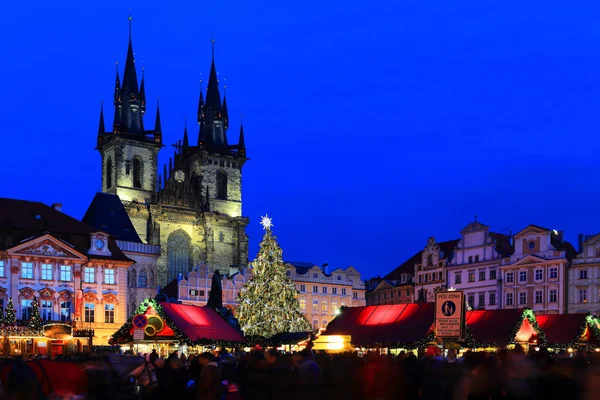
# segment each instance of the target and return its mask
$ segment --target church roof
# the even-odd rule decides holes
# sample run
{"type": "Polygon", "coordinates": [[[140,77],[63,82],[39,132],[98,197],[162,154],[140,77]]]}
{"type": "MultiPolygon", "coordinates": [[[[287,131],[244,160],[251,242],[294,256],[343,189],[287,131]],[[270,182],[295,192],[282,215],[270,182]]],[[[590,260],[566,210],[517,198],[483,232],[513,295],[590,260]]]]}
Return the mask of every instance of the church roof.
{"type": "Polygon", "coordinates": [[[138,235],[118,195],[98,192],[96,194],[84,216],[82,222],[95,227],[114,236],[119,240],[131,242],[142,243],[142,241],[138,235]]]}

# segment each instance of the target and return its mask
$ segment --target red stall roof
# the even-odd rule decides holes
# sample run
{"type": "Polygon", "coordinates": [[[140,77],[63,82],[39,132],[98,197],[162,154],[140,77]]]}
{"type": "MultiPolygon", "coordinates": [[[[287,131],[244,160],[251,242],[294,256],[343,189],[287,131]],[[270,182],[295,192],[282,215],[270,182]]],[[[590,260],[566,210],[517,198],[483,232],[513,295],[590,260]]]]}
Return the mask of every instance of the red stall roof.
{"type": "Polygon", "coordinates": [[[431,331],[434,318],[434,303],[426,303],[421,306],[417,304],[405,304],[374,306],[343,308],[341,313],[329,324],[324,335],[350,335],[353,344],[368,345],[379,343],[397,343],[410,344],[424,339],[431,331]]]}
{"type": "Polygon", "coordinates": [[[193,341],[200,339],[231,341],[244,341],[243,335],[226,322],[213,308],[162,302],[158,302],[164,312],[183,333],[187,337],[193,341]]]}
{"type": "MultiPolygon", "coordinates": [[[[552,315],[540,315],[535,317],[540,327],[544,332],[549,345],[559,345],[571,343],[573,341],[577,341],[582,328],[587,324],[587,314],[556,314],[552,315]]],[[[597,338],[589,331],[587,339],[593,341],[597,338]]]]}
{"type": "Polygon", "coordinates": [[[523,316],[523,310],[513,309],[508,309],[504,310],[482,310],[468,311],[466,314],[466,321],[468,332],[472,334],[476,343],[486,344],[490,345],[495,344],[501,345],[508,344],[514,329],[518,324],[523,316]]]}

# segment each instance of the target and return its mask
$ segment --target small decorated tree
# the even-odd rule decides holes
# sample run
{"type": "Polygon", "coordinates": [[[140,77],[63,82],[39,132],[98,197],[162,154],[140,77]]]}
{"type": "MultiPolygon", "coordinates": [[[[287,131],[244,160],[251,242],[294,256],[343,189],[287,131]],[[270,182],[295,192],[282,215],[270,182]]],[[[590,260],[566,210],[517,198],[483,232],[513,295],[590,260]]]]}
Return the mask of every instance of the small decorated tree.
{"type": "Polygon", "coordinates": [[[237,297],[240,305],[237,315],[240,326],[245,335],[269,338],[279,333],[296,332],[307,332],[312,330],[309,323],[301,312],[295,285],[286,275],[286,268],[282,260],[282,251],[273,235],[271,219],[265,216],[261,223],[265,231],[254,266],[253,277],[245,283],[237,297]]]}
{"type": "Polygon", "coordinates": [[[37,299],[34,298],[33,302],[32,303],[32,312],[30,318],[30,320],[28,326],[29,330],[33,333],[38,333],[42,331],[42,320],[39,311],[38,303],[37,299]]]}
{"type": "Polygon", "coordinates": [[[16,314],[12,299],[12,298],[9,297],[5,315],[3,323],[8,326],[13,325],[16,323],[16,314]]]}

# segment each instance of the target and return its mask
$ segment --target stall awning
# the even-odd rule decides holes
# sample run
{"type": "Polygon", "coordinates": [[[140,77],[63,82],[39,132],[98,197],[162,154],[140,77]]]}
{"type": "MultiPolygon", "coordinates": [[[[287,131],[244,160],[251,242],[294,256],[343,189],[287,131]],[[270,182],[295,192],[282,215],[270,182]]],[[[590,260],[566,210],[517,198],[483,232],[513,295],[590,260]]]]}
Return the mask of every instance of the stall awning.
{"type": "Polygon", "coordinates": [[[521,321],[523,317],[523,310],[513,309],[508,309],[504,310],[482,310],[468,311],[466,314],[466,323],[468,332],[472,335],[476,343],[488,345],[507,345],[512,339],[514,329],[521,321]]]}
{"type": "Polygon", "coordinates": [[[414,304],[405,304],[374,306],[343,308],[341,312],[328,326],[323,336],[336,335],[350,336],[352,344],[362,346],[401,347],[405,346],[409,347],[413,344],[425,340],[431,331],[434,318],[434,303],[427,303],[422,305],[414,304]]]}
{"type": "Polygon", "coordinates": [[[163,311],[182,332],[188,338],[193,342],[200,340],[208,340],[240,342],[244,341],[243,335],[230,325],[212,308],[172,303],[158,302],[163,311]]]}
{"type": "Polygon", "coordinates": [[[598,343],[600,338],[596,337],[595,332],[598,330],[588,326],[588,314],[555,314],[553,315],[540,315],[535,317],[541,328],[545,333],[548,345],[568,345],[580,342],[598,343]]]}

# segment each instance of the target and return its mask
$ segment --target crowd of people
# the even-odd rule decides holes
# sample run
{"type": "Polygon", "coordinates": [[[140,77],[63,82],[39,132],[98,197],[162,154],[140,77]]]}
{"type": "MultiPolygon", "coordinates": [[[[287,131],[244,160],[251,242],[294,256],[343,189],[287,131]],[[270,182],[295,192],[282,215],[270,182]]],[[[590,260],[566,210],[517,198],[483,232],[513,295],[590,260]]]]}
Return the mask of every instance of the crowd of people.
{"type": "Polygon", "coordinates": [[[257,348],[249,352],[230,352],[224,351],[186,356],[176,352],[163,360],[155,352],[146,355],[146,367],[138,378],[142,399],[155,399],[170,398],[204,400],[256,400],[276,399],[293,400],[299,399],[356,400],[420,399],[435,400],[477,400],[564,399],[591,400],[600,398],[600,353],[586,351],[550,353],[544,349],[533,350],[528,355],[521,349],[492,352],[468,352],[458,359],[454,350],[448,350],[445,358],[423,349],[417,354],[401,352],[396,356],[370,352],[360,356],[356,353],[329,354],[308,349],[295,353],[281,353],[274,349],[265,350],[257,348]]]}

